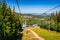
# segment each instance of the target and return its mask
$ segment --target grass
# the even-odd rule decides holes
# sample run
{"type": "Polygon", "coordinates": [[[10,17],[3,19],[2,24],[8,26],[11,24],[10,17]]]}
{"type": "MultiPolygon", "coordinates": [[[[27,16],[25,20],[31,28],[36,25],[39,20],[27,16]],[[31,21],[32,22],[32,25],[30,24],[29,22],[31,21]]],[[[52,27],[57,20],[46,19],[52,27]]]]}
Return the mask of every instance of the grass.
{"type": "Polygon", "coordinates": [[[60,40],[60,33],[53,31],[49,31],[45,29],[39,28],[40,27],[36,28],[30,28],[38,34],[38,35],[46,40],[60,40]]]}

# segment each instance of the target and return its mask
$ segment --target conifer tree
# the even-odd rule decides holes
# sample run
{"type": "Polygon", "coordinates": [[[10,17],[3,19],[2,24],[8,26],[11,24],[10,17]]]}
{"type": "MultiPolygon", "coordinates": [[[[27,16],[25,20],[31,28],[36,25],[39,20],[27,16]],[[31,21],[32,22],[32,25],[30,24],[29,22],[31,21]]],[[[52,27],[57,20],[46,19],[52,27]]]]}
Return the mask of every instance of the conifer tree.
{"type": "Polygon", "coordinates": [[[17,40],[17,35],[19,31],[19,35],[22,31],[22,27],[21,23],[19,19],[19,15],[16,14],[15,9],[14,7],[13,12],[10,7],[11,6],[7,7],[6,2],[6,0],[2,0],[2,4],[1,2],[2,5],[0,5],[0,29],[1,27],[0,32],[0,39],[3,40],[17,40]]]}

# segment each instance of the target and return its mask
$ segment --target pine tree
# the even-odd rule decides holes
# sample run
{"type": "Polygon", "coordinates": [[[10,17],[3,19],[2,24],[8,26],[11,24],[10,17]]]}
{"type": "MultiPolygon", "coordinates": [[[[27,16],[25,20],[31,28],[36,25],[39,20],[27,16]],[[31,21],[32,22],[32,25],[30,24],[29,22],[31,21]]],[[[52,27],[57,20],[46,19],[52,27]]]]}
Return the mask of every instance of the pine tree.
{"type": "Polygon", "coordinates": [[[60,10],[57,15],[57,31],[60,32],[60,10]]]}
{"type": "Polygon", "coordinates": [[[57,22],[60,22],[60,10],[57,17],[57,22]]]}
{"type": "Polygon", "coordinates": [[[16,14],[15,9],[14,7],[13,12],[10,7],[11,6],[7,7],[6,2],[6,0],[2,0],[2,5],[1,6],[3,7],[0,7],[0,29],[1,27],[0,32],[0,39],[3,40],[17,40],[17,38],[18,34],[20,34],[22,31],[22,27],[20,19],[19,20],[19,15],[16,14]],[[20,33],[18,33],[18,32],[19,32],[20,33]]]}

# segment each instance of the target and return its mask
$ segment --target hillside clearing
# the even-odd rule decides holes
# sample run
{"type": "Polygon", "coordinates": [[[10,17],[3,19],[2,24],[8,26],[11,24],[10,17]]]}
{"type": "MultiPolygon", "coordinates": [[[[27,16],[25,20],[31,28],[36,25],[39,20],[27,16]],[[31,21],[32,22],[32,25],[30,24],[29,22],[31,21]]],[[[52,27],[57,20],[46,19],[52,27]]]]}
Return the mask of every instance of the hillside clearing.
{"type": "Polygon", "coordinates": [[[46,40],[60,40],[60,33],[54,31],[50,31],[50,33],[48,30],[44,29],[37,27],[39,28],[29,28],[34,31],[40,36],[46,40]]]}

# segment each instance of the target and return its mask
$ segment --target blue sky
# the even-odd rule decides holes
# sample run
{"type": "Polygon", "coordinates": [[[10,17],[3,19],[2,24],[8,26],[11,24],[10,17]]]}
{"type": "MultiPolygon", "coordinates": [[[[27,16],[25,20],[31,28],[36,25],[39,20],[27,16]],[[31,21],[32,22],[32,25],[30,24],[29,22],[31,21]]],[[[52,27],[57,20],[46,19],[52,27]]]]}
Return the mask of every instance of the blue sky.
{"type": "MultiPolygon", "coordinates": [[[[44,12],[60,4],[60,0],[18,0],[21,12],[22,13],[38,13],[39,14],[44,12]]],[[[16,2],[16,0],[6,0],[7,5],[9,6],[10,4],[10,6],[13,10],[13,6],[15,6],[16,12],[19,12],[16,2]]],[[[57,8],[53,10],[48,12],[49,13],[55,11],[59,11],[60,9],[60,7],[57,8]]]]}

